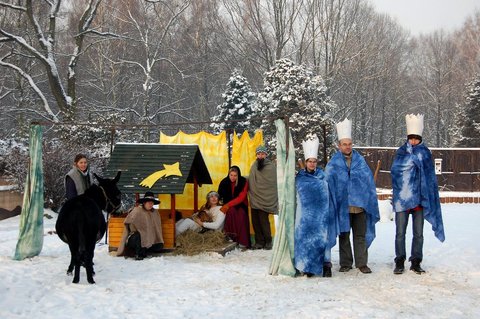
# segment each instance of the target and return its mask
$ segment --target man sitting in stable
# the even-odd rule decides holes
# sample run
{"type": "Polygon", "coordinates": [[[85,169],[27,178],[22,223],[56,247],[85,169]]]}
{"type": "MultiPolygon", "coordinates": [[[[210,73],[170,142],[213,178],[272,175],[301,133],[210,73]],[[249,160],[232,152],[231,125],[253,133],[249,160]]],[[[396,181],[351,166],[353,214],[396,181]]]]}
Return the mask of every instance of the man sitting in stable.
{"type": "Polygon", "coordinates": [[[175,235],[177,236],[181,234],[190,229],[191,230],[198,232],[202,231],[202,229],[222,230],[225,220],[225,214],[220,210],[221,206],[219,204],[219,195],[216,191],[212,191],[207,194],[207,201],[205,205],[203,205],[199,212],[193,215],[192,214],[192,218],[185,218],[178,221],[175,226],[175,235]],[[206,212],[206,216],[201,212],[206,212]]]}
{"type": "Polygon", "coordinates": [[[137,201],[140,205],[134,208],[127,216],[124,222],[125,227],[117,254],[119,256],[123,255],[126,247],[135,250],[135,260],[141,260],[145,258],[149,252],[160,252],[163,248],[164,242],[162,233],[161,220],[158,210],[153,208],[154,205],[157,205],[161,202],[156,198],[152,192],[146,192],[143,198],[142,198],[137,201]]]}

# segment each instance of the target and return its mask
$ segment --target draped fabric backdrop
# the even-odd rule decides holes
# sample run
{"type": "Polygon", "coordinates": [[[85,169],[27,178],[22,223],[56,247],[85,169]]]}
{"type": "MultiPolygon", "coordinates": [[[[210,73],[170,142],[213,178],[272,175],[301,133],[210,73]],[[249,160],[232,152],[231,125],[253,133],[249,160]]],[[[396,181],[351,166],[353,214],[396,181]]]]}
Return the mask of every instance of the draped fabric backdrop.
{"type": "Polygon", "coordinates": [[[44,204],[44,188],[43,177],[42,154],[42,127],[39,125],[32,125],[30,129],[29,156],[30,155],[29,169],[26,181],[20,220],[19,237],[13,259],[20,260],[31,257],[38,256],[42,250],[43,242],[43,226],[44,204]]]}
{"type": "Polygon", "coordinates": [[[279,209],[276,230],[269,272],[272,275],[280,275],[295,276],[296,271],[293,263],[294,254],[294,239],[295,205],[295,155],[293,141],[290,133],[288,134],[289,146],[287,150],[286,143],[286,138],[287,134],[285,125],[283,120],[276,120],[275,123],[277,129],[276,133],[277,145],[277,178],[279,209]]]}

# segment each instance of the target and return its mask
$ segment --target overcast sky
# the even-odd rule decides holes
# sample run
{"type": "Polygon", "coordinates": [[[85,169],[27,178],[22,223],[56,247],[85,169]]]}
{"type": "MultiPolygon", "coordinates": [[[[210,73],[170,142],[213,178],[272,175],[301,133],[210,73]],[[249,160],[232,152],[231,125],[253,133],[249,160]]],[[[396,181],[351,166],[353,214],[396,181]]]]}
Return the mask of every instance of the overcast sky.
{"type": "Polygon", "coordinates": [[[460,28],[467,17],[472,15],[476,10],[480,10],[480,0],[370,0],[378,12],[383,12],[388,13],[391,17],[396,18],[399,23],[407,29],[411,31],[412,35],[418,35],[421,33],[428,33],[441,28],[450,31],[460,28]]]}

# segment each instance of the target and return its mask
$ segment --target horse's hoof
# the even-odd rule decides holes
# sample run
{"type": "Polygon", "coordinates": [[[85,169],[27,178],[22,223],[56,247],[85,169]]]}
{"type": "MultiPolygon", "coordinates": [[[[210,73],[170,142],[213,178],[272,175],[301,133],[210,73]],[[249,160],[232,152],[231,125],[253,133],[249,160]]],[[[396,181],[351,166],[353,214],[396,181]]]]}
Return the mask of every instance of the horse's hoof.
{"type": "Polygon", "coordinates": [[[72,272],[71,271],[67,271],[67,273],[65,273],[69,276],[72,276],[72,272]]]}
{"type": "Polygon", "coordinates": [[[87,281],[91,284],[95,284],[95,281],[93,279],[92,277],[92,279],[87,281]]]}
{"type": "Polygon", "coordinates": [[[75,279],[71,282],[76,284],[79,283],[79,279],[75,279]]]}

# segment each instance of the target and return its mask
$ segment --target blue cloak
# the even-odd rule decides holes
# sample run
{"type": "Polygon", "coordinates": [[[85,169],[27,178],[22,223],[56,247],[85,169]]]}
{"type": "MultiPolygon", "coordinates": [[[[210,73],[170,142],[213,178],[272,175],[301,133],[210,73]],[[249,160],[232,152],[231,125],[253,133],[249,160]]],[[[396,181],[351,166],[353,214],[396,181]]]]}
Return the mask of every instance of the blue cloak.
{"type": "Polygon", "coordinates": [[[393,208],[395,212],[407,211],[420,205],[423,207],[424,217],[432,226],[435,235],[442,243],[445,239],[445,236],[438,190],[438,186],[430,150],[422,143],[414,147],[407,142],[397,150],[391,169],[393,196],[393,208]]]}
{"type": "Polygon", "coordinates": [[[369,247],[375,238],[375,225],[380,219],[376,189],[372,172],[362,156],[356,150],[352,150],[352,155],[351,164],[349,170],[346,162],[345,157],[340,151],[337,151],[327,165],[325,171],[329,187],[334,194],[334,204],[336,208],[336,214],[341,232],[350,232],[349,206],[354,206],[363,208],[366,213],[367,226],[366,229],[366,239],[367,247],[369,247]]]}
{"type": "Polygon", "coordinates": [[[295,227],[294,256],[295,266],[299,271],[311,273],[318,275],[322,275],[325,253],[325,249],[331,249],[336,243],[336,238],[338,233],[335,215],[335,211],[331,203],[331,198],[325,176],[321,169],[316,169],[315,174],[310,174],[303,170],[299,171],[295,179],[297,195],[297,203],[295,227]]]}

